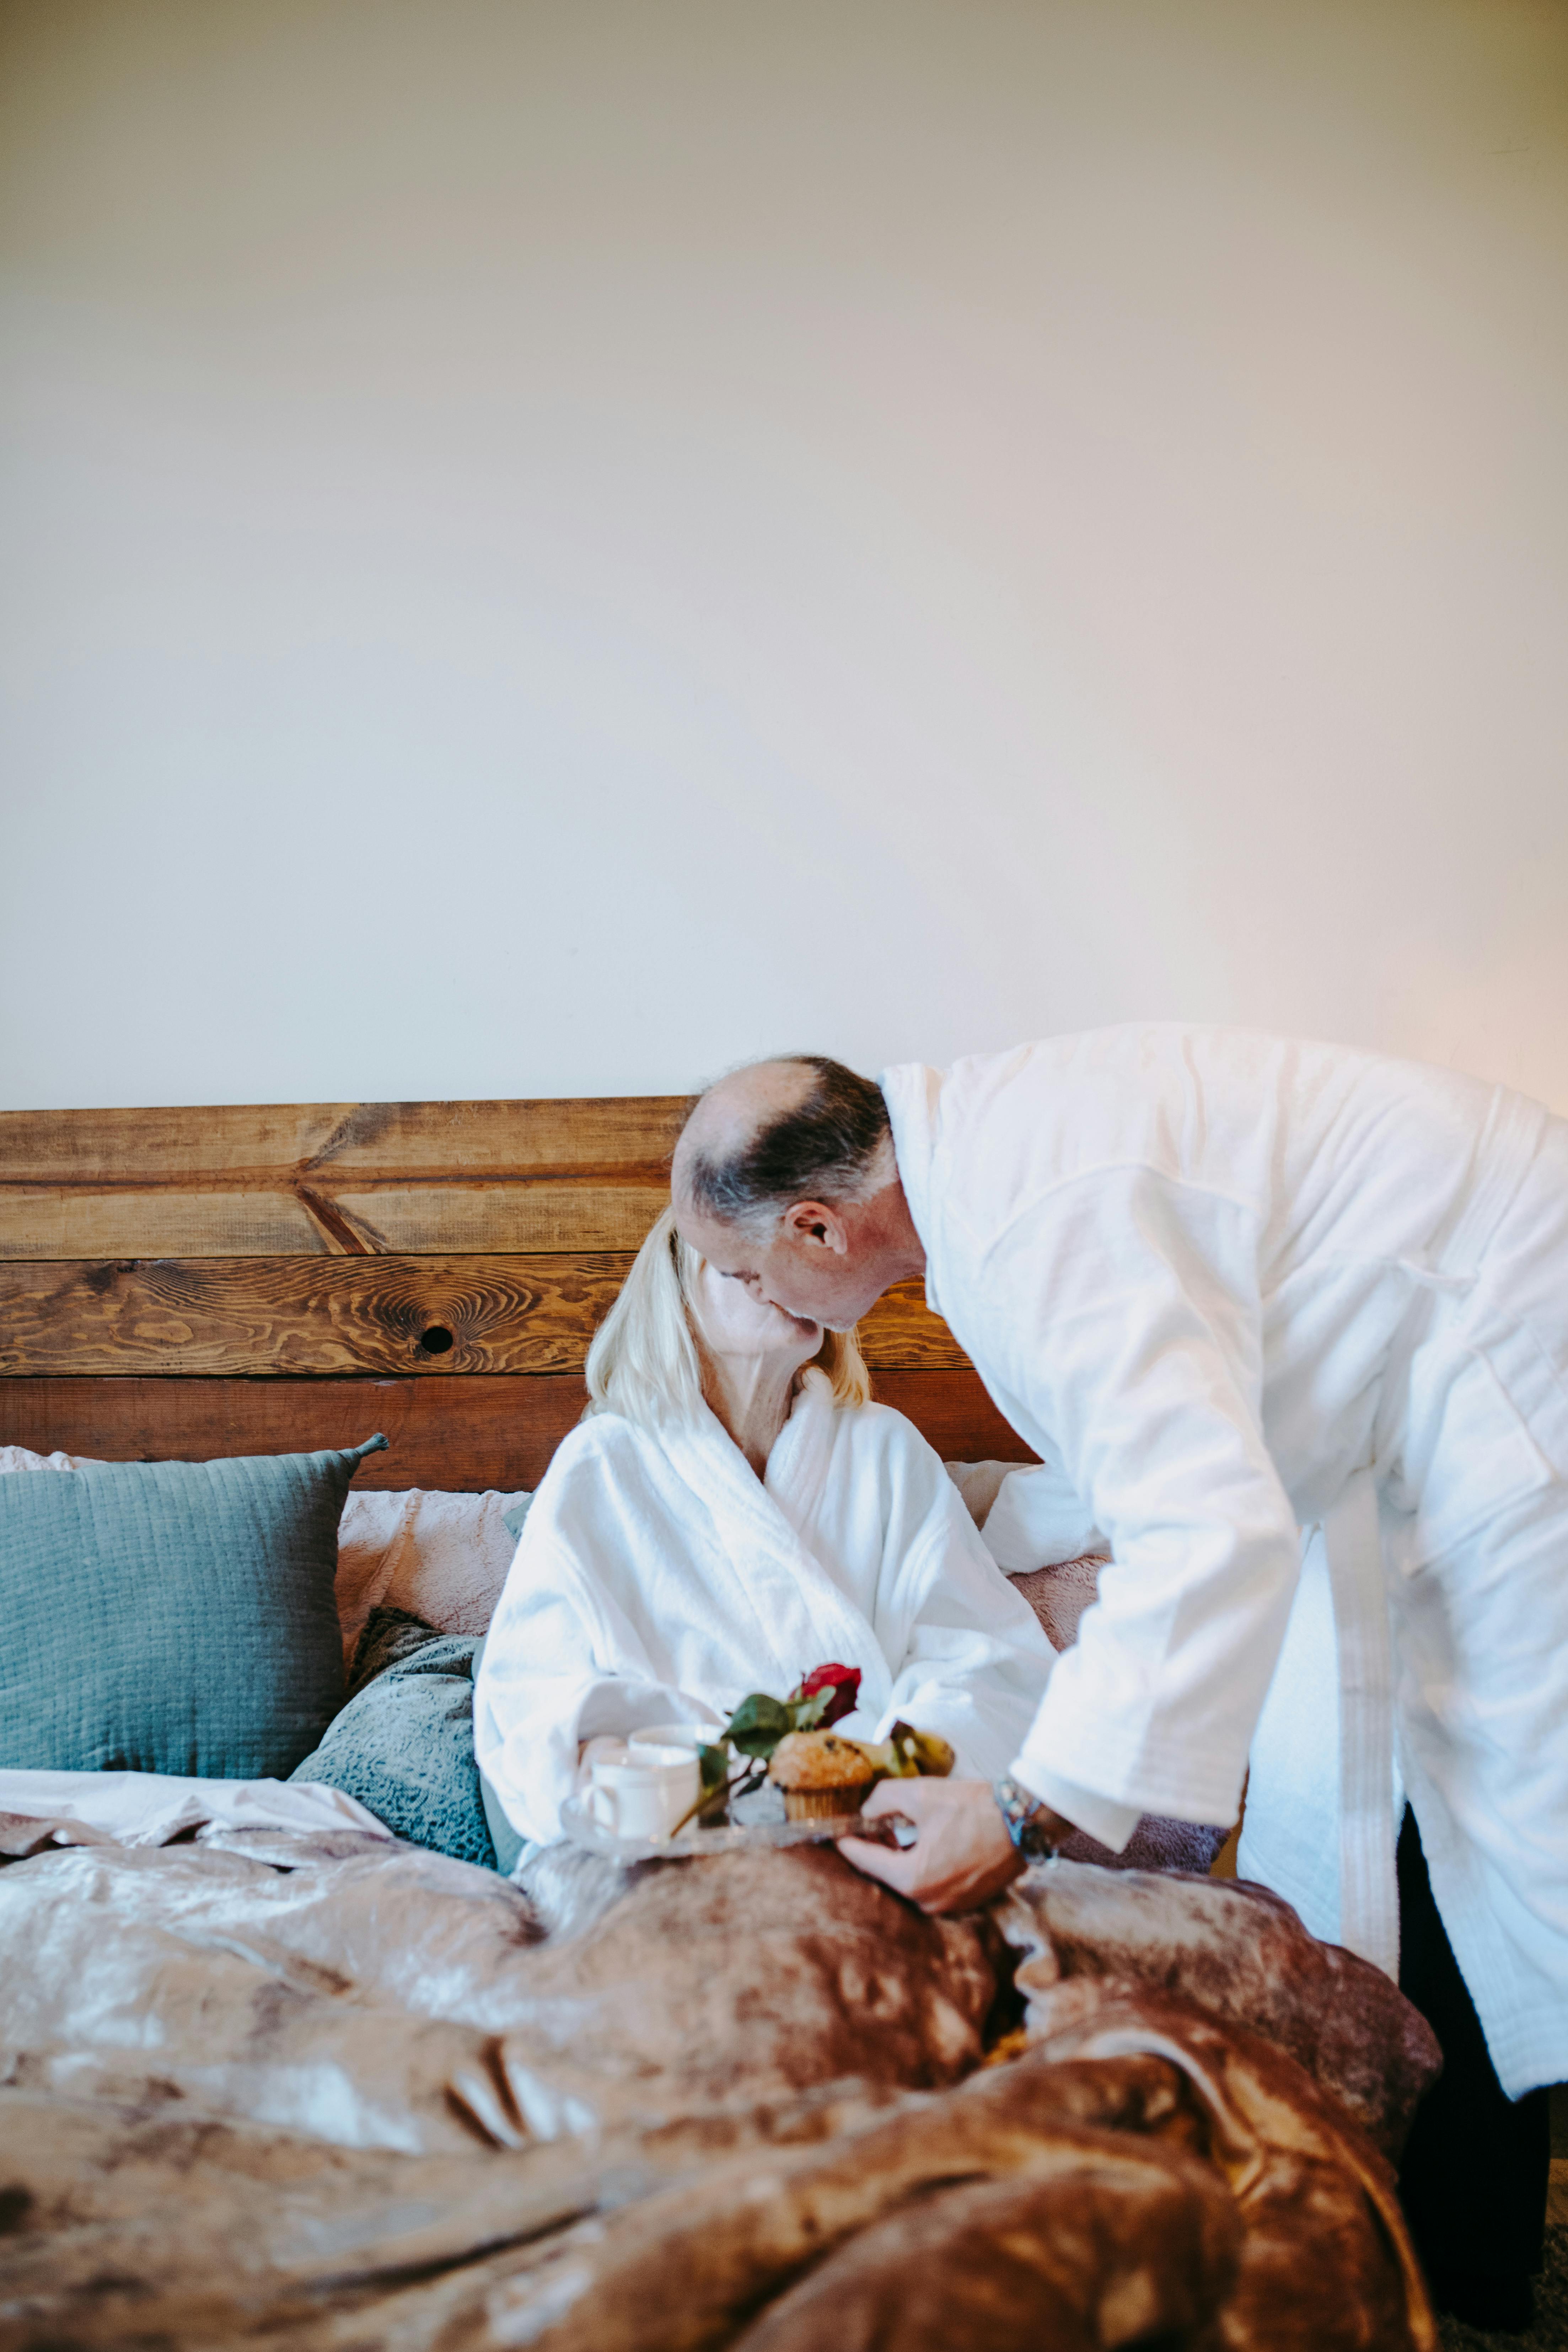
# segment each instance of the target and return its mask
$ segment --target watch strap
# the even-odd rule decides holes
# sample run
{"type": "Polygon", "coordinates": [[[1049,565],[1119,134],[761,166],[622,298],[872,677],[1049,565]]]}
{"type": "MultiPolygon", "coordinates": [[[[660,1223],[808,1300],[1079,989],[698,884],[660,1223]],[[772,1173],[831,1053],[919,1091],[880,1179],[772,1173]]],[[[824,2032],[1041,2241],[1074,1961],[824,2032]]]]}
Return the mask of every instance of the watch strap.
{"type": "Polygon", "coordinates": [[[1054,1852],[1054,1840],[1039,1816],[1049,1813],[1051,1809],[1033,1792],[1009,1776],[1004,1775],[993,1783],[994,1798],[1013,1845],[1027,1861],[1034,1862],[1048,1858],[1054,1852]]]}

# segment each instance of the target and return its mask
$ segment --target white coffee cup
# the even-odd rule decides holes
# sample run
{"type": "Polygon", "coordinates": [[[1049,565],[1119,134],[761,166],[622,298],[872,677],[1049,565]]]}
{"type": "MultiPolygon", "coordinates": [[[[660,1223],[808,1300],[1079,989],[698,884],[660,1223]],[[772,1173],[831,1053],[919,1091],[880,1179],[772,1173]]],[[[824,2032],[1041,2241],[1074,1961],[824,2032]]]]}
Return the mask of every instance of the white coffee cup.
{"type": "Polygon", "coordinates": [[[621,1838],[668,1839],[677,1823],[696,1805],[700,1788],[699,1761],[694,1748],[657,1743],[634,1738],[621,1757],[602,1757],[594,1760],[583,1801],[591,1820],[621,1838]]]}

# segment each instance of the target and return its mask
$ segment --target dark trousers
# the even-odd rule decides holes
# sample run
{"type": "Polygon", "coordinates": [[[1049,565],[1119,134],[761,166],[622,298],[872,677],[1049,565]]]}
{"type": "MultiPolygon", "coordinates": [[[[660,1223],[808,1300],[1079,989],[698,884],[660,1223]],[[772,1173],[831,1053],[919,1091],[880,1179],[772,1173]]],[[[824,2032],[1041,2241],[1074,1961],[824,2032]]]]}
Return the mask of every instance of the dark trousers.
{"type": "Polygon", "coordinates": [[[1401,1990],[1431,2024],[1443,2052],[1444,2072],[1417,2109],[1400,2173],[1400,2193],[1417,2251],[1434,2280],[1462,2275],[1531,2274],[1541,2267],[1551,2147],[1549,2093],[1544,2087],[1510,2102],[1497,2079],[1476,2013],[1434,1901],[1414,1811],[1406,1808],[1397,1848],[1401,1990]]]}

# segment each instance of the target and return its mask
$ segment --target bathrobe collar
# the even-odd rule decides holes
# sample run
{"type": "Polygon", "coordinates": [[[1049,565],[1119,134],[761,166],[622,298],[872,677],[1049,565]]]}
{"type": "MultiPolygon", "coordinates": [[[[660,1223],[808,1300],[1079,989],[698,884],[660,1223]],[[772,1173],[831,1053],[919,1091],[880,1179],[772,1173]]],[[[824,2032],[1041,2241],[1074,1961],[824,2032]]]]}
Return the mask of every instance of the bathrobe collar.
{"type": "Polygon", "coordinates": [[[887,1103],[899,1173],[909,1210],[926,1256],[925,1278],[927,1307],[939,1316],[944,1314],[935,1288],[937,1163],[942,1073],[928,1066],[915,1063],[887,1067],[877,1081],[887,1103]]]}
{"type": "Polygon", "coordinates": [[[837,1410],[826,1376],[809,1369],[760,1480],[723,1426],[704,1404],[696,1422],[661,1426],[657,1440],[676,1472],[706,1507],[715,1539],[759,1625],[759,1686],[788,1690],[817,1664],[832,1662],[858,1665],[862,1673],[860,1708],[873,1717],[886,1705],[892,1685],[873,1624],[832,1580],[810,1549],[805,1535],[826,1481],[837,1433],[837,1410]],[[772,1676],[761,1673],[765,1652],[774,1660],[772,1676]]]}

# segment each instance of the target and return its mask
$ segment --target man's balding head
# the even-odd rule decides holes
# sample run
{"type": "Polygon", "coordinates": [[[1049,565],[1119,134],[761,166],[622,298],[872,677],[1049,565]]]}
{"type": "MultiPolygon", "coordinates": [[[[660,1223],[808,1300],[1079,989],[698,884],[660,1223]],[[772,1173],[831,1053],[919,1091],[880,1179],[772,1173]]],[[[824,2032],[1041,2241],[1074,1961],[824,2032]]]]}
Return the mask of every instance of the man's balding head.
{"type": "Polygon", "coordinates": [[[891,1281],[924,1264],[900,1185],[887,1106],[878,1086],[826,1056],[799,1055],[758,1062],[722,1078],[698,1100],[676,1149],[672,1188],[678,1222],[686,1239],[710,1263],[795,1315],[847,1328],[891,1281]]]}
{"type": "Polygon", "coordinates": [[[721,1223],[759,1226],[801,1199],[847,1202],[889,1180],[890,1129],[885,1100],[876,1085],[828,1057],[802,1055],[761,1061],[730,1074],[703,1093],[689,1117],[674,1155],[673,1188],[678,1212],[684,1206],[721,1223]]]}

